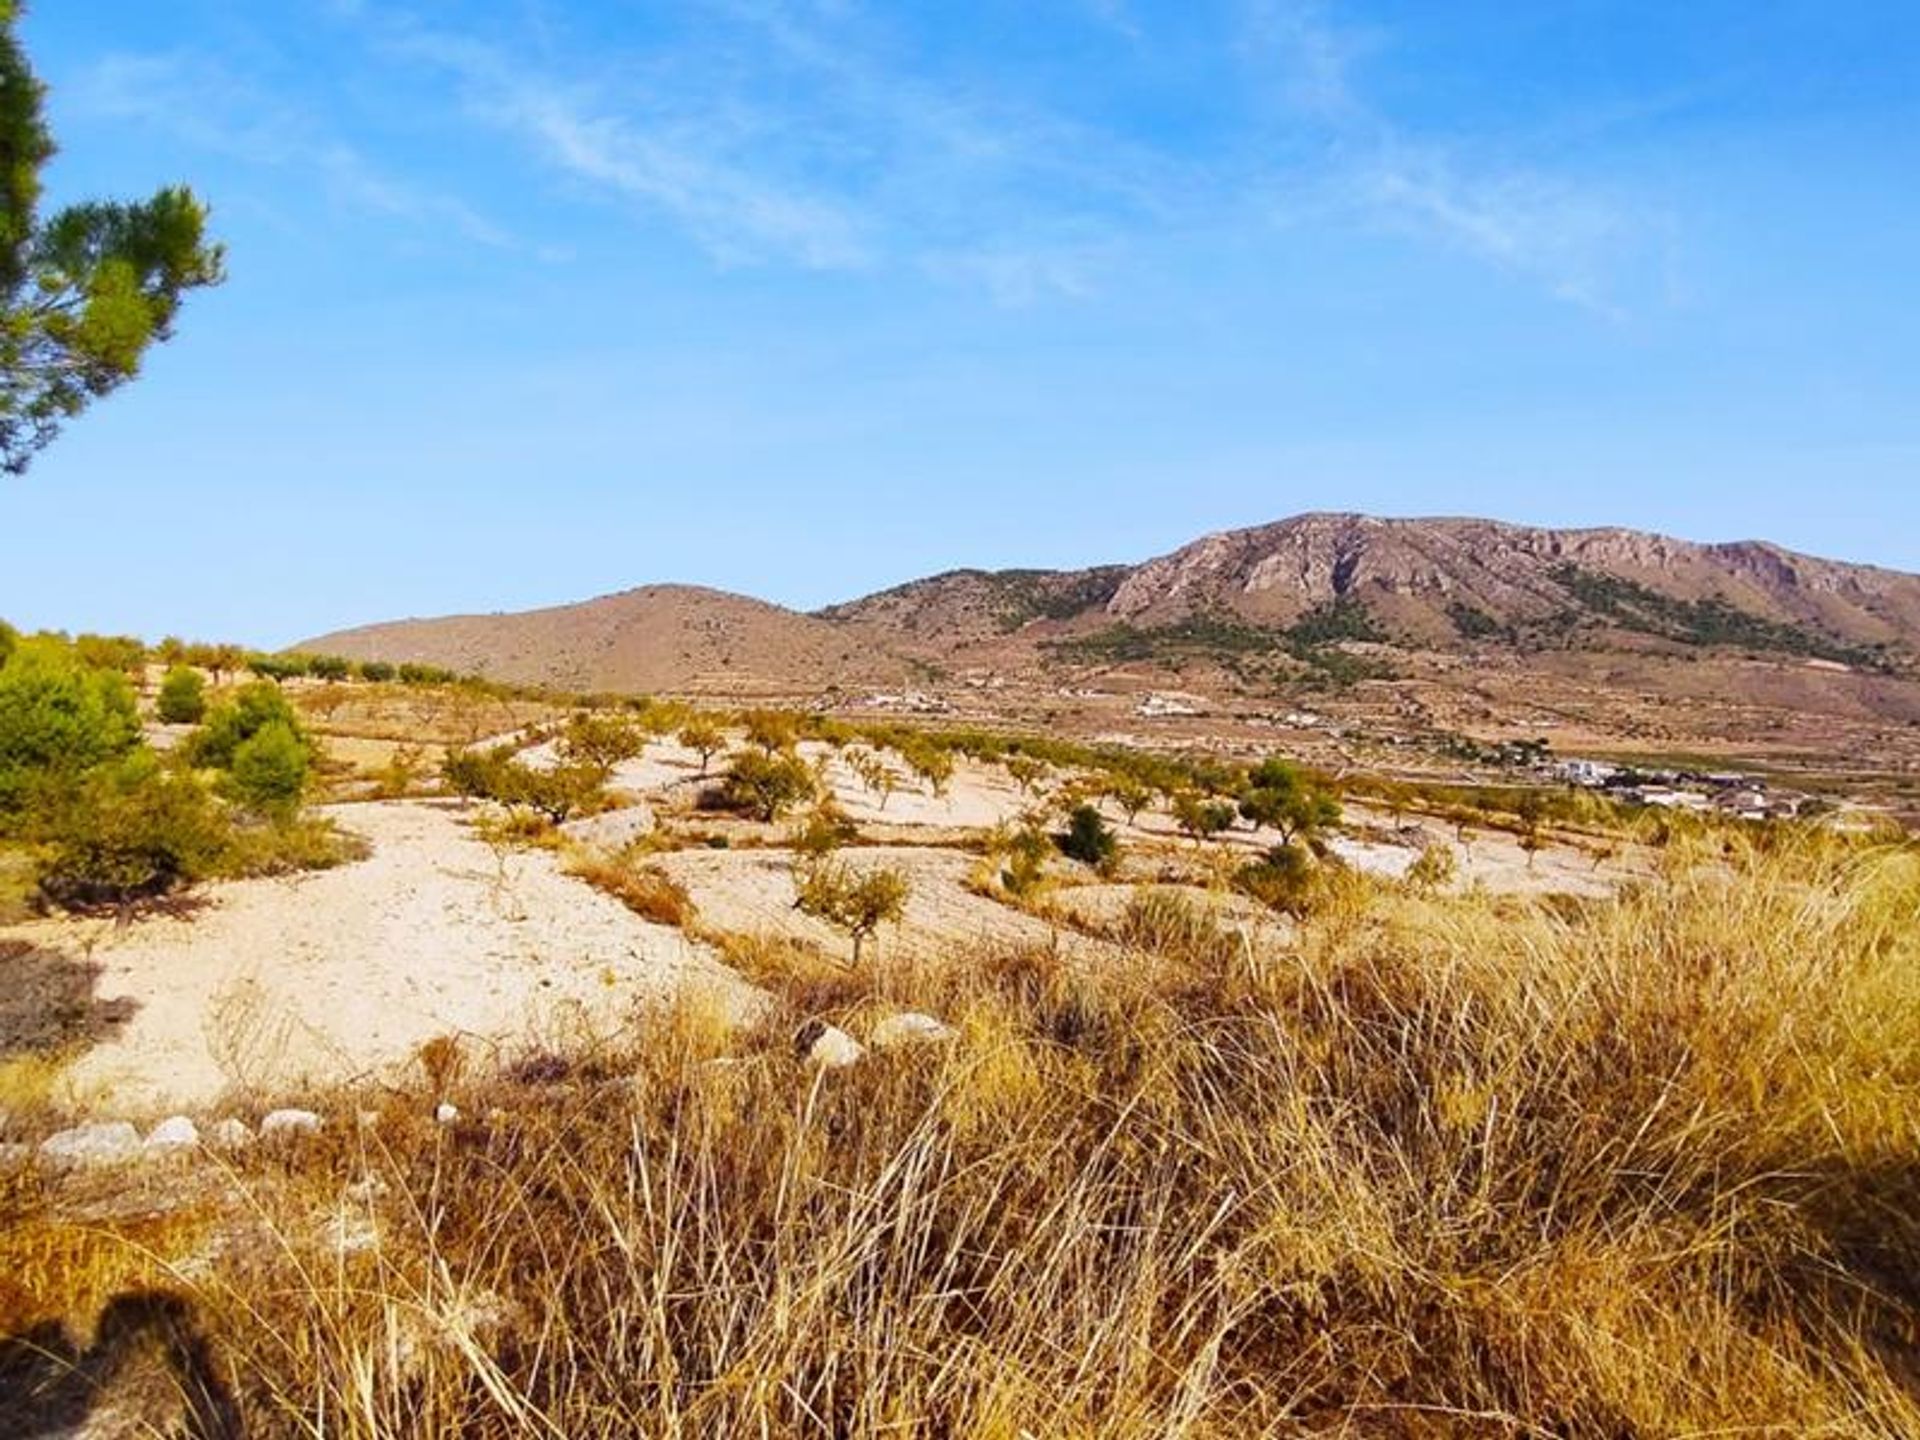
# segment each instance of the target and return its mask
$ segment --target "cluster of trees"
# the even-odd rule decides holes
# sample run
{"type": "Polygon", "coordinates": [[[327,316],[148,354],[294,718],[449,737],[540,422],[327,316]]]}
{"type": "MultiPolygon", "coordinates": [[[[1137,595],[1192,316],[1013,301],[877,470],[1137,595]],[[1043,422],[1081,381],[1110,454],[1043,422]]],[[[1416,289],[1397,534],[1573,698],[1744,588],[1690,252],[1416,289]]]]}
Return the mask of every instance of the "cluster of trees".
{"type": "Polygon", "coordinates": [[[203,691],[177,681],[168,700],[177,715],[193,710],[201,725],[172,754],[160,755],[144,742],[134,689],[119,666],[99,663],[99,652],[53,636],[22,638],[7,631],[0,667],[0,840],[27,849],[39,861],[40,889],[51,901],[73,905],[119,902],[160,894],[209,875],[227,872],[241,853],[240,830],[291,827],[310,782],[313,749],[297,716],[276,685],[257,681],[210,708],[203,691]]]}

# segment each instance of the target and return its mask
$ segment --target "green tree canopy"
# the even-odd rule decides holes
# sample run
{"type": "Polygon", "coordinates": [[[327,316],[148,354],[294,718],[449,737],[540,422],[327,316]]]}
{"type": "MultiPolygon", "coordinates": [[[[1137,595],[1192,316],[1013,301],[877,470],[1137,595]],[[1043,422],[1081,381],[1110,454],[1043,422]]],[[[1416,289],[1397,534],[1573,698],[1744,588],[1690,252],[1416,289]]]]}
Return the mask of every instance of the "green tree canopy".
{"type": "Polygon", "coordinates": [[[134,376],[149,345],[168,339],[184,294],[223,279],[223,249],[206,238],[206,207],[185,187],[166,187],[144,202],[86,202],[44,216],[40,215],[41,173],[56,148],[43,116],[44,92],[17,37],[20,0],[0,0],[0,469],[20,474],[66,421],[134,376]]]}
{"type": "Polygon", "coordinates": [[[71,778],[131,750],[139,741],[139,722],[133,694],[124,676],[116,671],[91,669],[80,660],[72,647],[54,638],[20,640],[0,669],[0,813],[19,808],[37,784],[60,778],[71,778]]]}

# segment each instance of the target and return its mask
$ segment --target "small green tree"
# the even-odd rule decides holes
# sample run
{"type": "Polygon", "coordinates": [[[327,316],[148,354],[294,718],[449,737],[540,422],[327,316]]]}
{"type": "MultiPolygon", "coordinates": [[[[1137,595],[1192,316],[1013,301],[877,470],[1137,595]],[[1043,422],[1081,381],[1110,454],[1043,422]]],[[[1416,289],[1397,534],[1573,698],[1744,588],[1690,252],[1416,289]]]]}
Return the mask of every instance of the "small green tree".
{"type": "Polygon", "coordinates": [[[629,716],[582,711],[569,718],[559,743],[560,752],[567,760],[591,766],[603,783],[619,763],[637,758],[644,753],[647,737],[637,720],[629,716]]]}
{"type": "Polygon", "coordinates": [[[859,966],[863,944],[881,925],[901,919],[912,890],[906,874],[895,867],[857,871],[838,860],[825,859],[803,867],[797,876],[796,908],[847,932],[853,944],[852,964],[859,966]]]}
{"type": "Polygon", "coordinates": [[[1024,755],[1012,755],[1004,763],[1004,768],[1023,795],[1035,794],[1050,772],[1050,767],[1043,761],[1024,755]]]}
{"type": "Polygon", "coordinates": [[[955,760],[951,752],[924,736],[916,736],[901,746],[899,752],[910,770],[927,783],[931,794],[937,798],[944,796],[955,770],[955,760]]]}
{"type": "Polygon", "coordinates": [[[1253,770],[1239,800],[1238,813],[1258,828],[1264,827],[1278,830],[1283,846],[1297,839],[1307,839],[1320,830],[1339,821],[1340,809],[1337,799],[1285,760],[1270,757],[1253,770]]]}
{"type": "Polygon", "coordinates": [[[311,750],[298,733],[283,720],[271,720],[238,744],[233,751],[228,784],[234,797],[249,808],[277,819],[288,819],[298,807],[308,781],[311,750]]]}
{"type": "Polygon", "coordinates": [[[204,717],[206,711],[205,682],[199,671],[184,665],[176,665],[166,674],[158,693],[156,707],[159,719],[166,724],[199,724],[204,717]]]}
{"type": "Polygon", "coordinates": [[[722,794],[727,803],[763,822],[777,822],[786,812],[815,796],[817,784],[813,770],[795,754],[747,750],[736,755],[725,778],[722,794]]]}
{"type": "Polygon", "coordinates": [[[1197,843],[1223,833],[1232,827],[1236,812],[1232,803],[1212,799],[1196,791],[1185,791],[1175,797],[1173,807],[1174,818],[1180,829],[1197,843]]]}
{"type": "Polygon", "coordinates": [[[706,719],[696,719],[686,724],[679,732],[678,739],[680,744],[698,754],[700,758],[700,775],[706,776],[713,755],[725,748],[726,740],[724,733],[716,723],[706,719]]]}
{"type": "Polygon", "coordinates": [[[1152,804],[1157,793],[1153,787],[1129,776],[1116,776],[1107,780],[1102,787],[1102,794],[1118,805],[1130,825],[1137,823],[1139,815],[1152,804]]]}
{"type": "Polygon", "coordinates": [[[369,660],[361,663],[359,669],[362,680],[373,683],[385,683],[394,679],[396,671],[392,663],[376,660],[369,660]]]}
{"type": "Polygon", "coordinates": [[[747,712],[742,718],[748,743],[757,747],[769,756],[792,746],[798,738],[798,719],[791,712],[757,709],[747,712]]]}

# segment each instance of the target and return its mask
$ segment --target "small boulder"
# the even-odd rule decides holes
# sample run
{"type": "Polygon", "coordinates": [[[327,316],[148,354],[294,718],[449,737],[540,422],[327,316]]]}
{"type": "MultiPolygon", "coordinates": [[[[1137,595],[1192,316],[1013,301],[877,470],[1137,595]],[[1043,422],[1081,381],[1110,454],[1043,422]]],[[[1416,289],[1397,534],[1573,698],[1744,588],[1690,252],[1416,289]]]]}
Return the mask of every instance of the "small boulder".
{"type": "Polygon", "coordinates": [[[207,1140],[212,1147],[224,1150],[242,1149],[253,1143],[255,1137],[252,1129],[239,1119],[230,1117],[217,1121],[210,1129],[207,1140]]]}
{"type": "Polygon", "coordinates": [[[865,1048],[843,1030],[816,1019],[803,1026],[795,1037],[796,1051],[809,1063],[826,1068],[843,1068],[853,1065],[865,1056],[865,1048]]]}
{"type": "Polygon", "coordinates": [[[176,1115],[160,1122],[147,1136],[143,1148],[148,1155],[170,1154],[198,1147],[201,1138],[197,1126],[188,1116],[176,1115]]]}
{"type": "Polygon", "coordinates": [[[442,1102],[436,1107],[435,1118],[440,1125],[449,1125],[459,1120],[461,1113],[458,1107],[448,1102],[442,1102]]]}
{"type": "Polygon", "coordinates": [[[313,1111],[289,1108],[272,1111],[261,1120],[260,1134],[263,1139],[283,1139],[316,1135],[322,1127],[321,1117],[313,1111]]]}
{"type": "Polygon", "coordinates": [[[917,1012],[904,1012],[887,1018],[874,1026],[870,1034],[870,1044],[877,1049],[919,1044],[937,1044],[951,1041],[958,1036],[957,1030],[932,1016],[917,1012]]]}
{"type": "Polygon", "coordinates": [[[558,827],[561,834],[584,845],[617,853],[635,841],[651,834],[656,828],[656,818],[651,808],[644,804],[636,804],[597,815],[569,821],[558,827]]]}
{"type": "Polygon", "coordinates": [[[40,1156],[52,1164],[73,1166],[126,1163],[141,1155],[141,1139],[136,1129],[127,1122],[98,1122],[61,1131],[44,1140],[40,1146],[40,1156]]]}

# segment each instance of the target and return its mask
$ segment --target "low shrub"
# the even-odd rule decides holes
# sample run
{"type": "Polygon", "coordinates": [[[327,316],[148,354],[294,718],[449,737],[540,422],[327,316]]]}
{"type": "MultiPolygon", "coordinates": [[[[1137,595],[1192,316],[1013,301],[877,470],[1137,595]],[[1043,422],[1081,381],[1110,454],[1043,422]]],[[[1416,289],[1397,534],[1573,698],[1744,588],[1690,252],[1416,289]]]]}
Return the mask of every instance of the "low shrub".
{"type": "Polygon", "coordinates": [[[1090,866],[1104,875],[1112,874],[1117,868],[1120,851],[1118,838],[1099,811],[1092,804],[1081,804],[1071,812],[1067,831],[1059,840],[1060,849],[1068,857],[1090,866]]]}
{"type": "Polygon", "coordinates": [[[49,853],[39,879],[43,893],[58,905],[79,909],[158,896],[215,872],[229,842],[229,828],[205,789],[191,775],[164,771],[148,752],[140,752],[122,763],[102,768],[38,813],[36,834],[49,853]]]}
{"type": "Polygon", "coordinates": [[[306,735],[296,712],[278,685],[270,681],[260,681],[244,686],[229,699],[214,707],[208,714],[204,726],[187,740],[184,752],[194,765],[207,769],[232,770],[238,749],[262,730],[276,724],[283,727],[304,746],[306,735]]]}
{"type": "Polygon", "coordinates": [[[203,720],[207,707],[204,679],[198,670],[184,665],[176,665],[168,671],[159,689],[156,702],[156,712],[162,723],[196,725],[203,720]]]}

